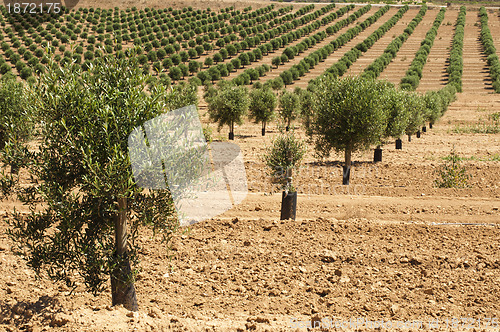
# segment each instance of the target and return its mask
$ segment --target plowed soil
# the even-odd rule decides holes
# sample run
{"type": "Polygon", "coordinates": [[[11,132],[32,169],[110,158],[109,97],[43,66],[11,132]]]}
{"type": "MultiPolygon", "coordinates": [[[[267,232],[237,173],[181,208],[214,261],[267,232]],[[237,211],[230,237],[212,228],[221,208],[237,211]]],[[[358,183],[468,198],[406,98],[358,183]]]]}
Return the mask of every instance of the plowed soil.
{"type": "MultiPolygon", "coordinates": [[[[457,133],[459,129],[484,123],[490,114],[500,110],[500,98],[492,92],[480,47],[477,11],[467,13],[464,58],[464,90],[442,118],[419,138],[403,139],[403,150],[396,150],[392,140],[383,147],[383,162],[373,163],[373,150],[355,154],[350,186],[342,186],[340,154],[318,161],[310,144],[301,170],[295,177],[298,193],[297,220],[279,220],[281,195],[271,184],[261,157],[277,132],[277,124],[271,123],[265,137],[260,136],[260,125],[248,121],[235,129],[235,142],[244,154],[249,193],[243,203],[217,217],[193,225],[183,233],[175,234],[172,252],[146,229],[141,234],[141,269],[136,285],[140,310],[134,314],[121,307],[112,307],[109,289],[95,298],[79,286],[71,295],[66,286],[35,278],[22,259],[11,253],[12,241],[3,233],[7,228],[6,217],[0,216],[0,331],[271,331],[306,330],[307,324],[321,321],[325,330],[396,330],[436,330],[498,331],[500,313],[500,134],[457,133]],[[440,179],[440,171],[453,147],[460,156],[469,177],[467,189],[436,188],[435,181],[440,179]]],[[[447,12],[429,57],[419,90],[437,90],[447,82],[444,72],[458,9],[451,7],[447,12]]],[[[431,9],[381,77],[398,83],[439,10],[431,9]]],[[[352,67],[352,72],[359,72],[382,52],[393,34],[398,35],[405,28],[399,23],[352,67]]],[[[336,52],[310,75],[325,69],[397,11],[394,7],[378,22],[336,52]]],[[[500,22],[497,11],[489,16],[493,39],[500,40],[500,22]]],[[[11,199],[0,203],[1,215],[15,208],[24,209],[19,202],[11,199]]],[[[219,133],[211,123],[216,141],[227,138],[227,127],[219,133]]],[[[197,1],[191,4],[216,8],[222,3],[197,1]]],[[[414,7],[402,19],[408,23],[419,10],[414,7]]],[[[208,124],[203,101],[200,108],[203,121],[208,124]]],[[[235,2],[237,8],[247,6],[245,2],[235,2]]],[[[304,132],[298,127],[297,134],[305,139],[304,132]]],[[[303,85],[301,80],[290,88],[303,85]]]]}

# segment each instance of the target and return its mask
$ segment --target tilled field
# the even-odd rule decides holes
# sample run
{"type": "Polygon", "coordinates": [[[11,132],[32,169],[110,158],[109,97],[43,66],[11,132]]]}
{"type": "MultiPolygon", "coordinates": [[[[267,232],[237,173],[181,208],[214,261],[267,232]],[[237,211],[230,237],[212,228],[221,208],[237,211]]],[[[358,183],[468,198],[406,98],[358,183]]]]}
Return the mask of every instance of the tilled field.
{"type": "MultiPolygon", "coordinates": [[[[403,140],[403,150],[396,150],[393,140],[384,145],[383,162],[373,164],[373,151],[355,154],[350,187],[341,186],[341,155],[333,155],[325,161],[314,159],[311,145],[301,171],[296,177],[299,194],[296,221],[279,221],[281,194],[271,188],[261,156],[277,131],[274,122],[265,138],[260,136],[260,126],[249,122],[235,129],[235,143],[241,147],[245,160],[249,193],[243,203],[220,216],[197,224],[174,238],[171,252],[147,231],[142,233],[141,270],[137,283],[140,311],[133,314],[120,307],[112,307],[109,290],[96,298],[79,286],[72,294],[65,286],[36,278],[20,258],[10,252],[12,244],[3,232],[7,226],[4,216],[0,221],[0,331],[132,331],[229,331],[246,330],[271,331],[305,329],[307,322],[322,321],[324,326],[345,330],[370,330],[378,326],[383,330],[394,330],[396,326],[411,331],[426,330],[489,330],[500,318],[500,176],[500,134],[457,133],[457,128],[478,125],[490,114],[499,110],[500,98],[492,93],[480,48],[477,11],[467,12],[464,48],[464,91],[434,127],[411,141],[403,140]],[[440,169],[454,146],[469,174],[469,189],[441,189],[434,186],[440,169]]],[[[446,13],[425,67],[419,91],[437,90],[446,84],[446,61],[458,11],[451,7],[446,13]]],[[[406,70],[438,11],[432,8],[381,76],[397,84],[406,70]]],[[[351,74],[359,73],[381,53],[394,35],[398,35],[419,10],[411,8],[396,25],[351,67],[351,74]]],[[[309,79],[329,66],[383,23],[382,19],[337,51],[326,61],[292,86],[304,86],[309,79]]],[[[492,32],[500,50],[500,20],[497,13],[489,13],[492,32]]],[[[17,201],[0,202],[1,213],[22,207],[17,201]]],[[[211,124],[216,139],[227,136],[226,127],[219,135],[211,124]]],[[[393,7],[384,17],[390,17],[397,11],[393,7]]],[[[205,103],[201,103],[202,116],[206,111],[205,103]]],[[[299,136],[305,138],[304,132],[298,129],[299,136]]],[[[373,14],[373,7],[365,16],[373,14]]],[[[326,44],[334,35],[325,39],[326,44]]]]}

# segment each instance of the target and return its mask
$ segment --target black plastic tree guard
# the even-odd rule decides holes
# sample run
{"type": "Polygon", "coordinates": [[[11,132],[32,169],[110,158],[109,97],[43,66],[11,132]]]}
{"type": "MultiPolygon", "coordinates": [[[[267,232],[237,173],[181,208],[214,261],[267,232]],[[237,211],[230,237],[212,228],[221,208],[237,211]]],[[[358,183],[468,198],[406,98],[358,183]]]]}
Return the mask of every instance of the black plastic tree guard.
{"type": "Polygon", "coordinates": [[[423,126],[422,128],[422,132],[426,132],[427,131],[426,128],[427,130],[426,126],[423,126]]]}
{"type": "Polygon", "coordinates": [[[401,139],[397,139],[395,143],[396,145],[396,149],[402,149],[402,141],[401,139]]]}
{"type": "Polygon", "coordinates": [[[343,185],[349,185],[350,171],[350,166],[343,166],[343,185]]]}
{"type": "Polygon", "coordinates": [[[374,162],[381,162],[382,160],[382,150],[381,148],[377,148],[375,149],[374,150],[374,162]]]}
{"type": "Polygon", "coordinates": [[[266,136],[265,135],[266,130],[263,128],[262,129],[262,136],[266,136]]]}
{"type": "Polygon", "coordinates": [[[297,192],[291,192],[285,193],[287,192],[283,191],[282,194],[281,213],[280,220],[285,220],[290,219],[295,220],[296,218],[297,196],[297,192]]]}
{"type": "Polygon", "coordinates": [[[421,136],[421,132],[419,131],[417,131],[416,136],[418,138],[422,137],[421,136]]]}
{"type": "Polygon", "coordinates": [[[230,132],[229,135],[229,140],[234,140],[234,133],[230,132]]]}

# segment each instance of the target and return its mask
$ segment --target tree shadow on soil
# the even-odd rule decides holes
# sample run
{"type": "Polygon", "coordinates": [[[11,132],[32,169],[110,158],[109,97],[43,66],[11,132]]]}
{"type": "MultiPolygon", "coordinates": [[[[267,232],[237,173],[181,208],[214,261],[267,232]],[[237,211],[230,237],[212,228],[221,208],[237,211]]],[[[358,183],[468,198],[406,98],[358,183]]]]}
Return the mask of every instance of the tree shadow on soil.
{"type": "MultiPolygon", "coordinates": [[[[342,161],[315,161],[311,162],[307,162],[303,164],[306,166],[319,166],[336,167],[340,167],[344,166],[344,162],[342,161]]],[[[354,166],[373,165],[378,164],[372,161],[352,161],[351,167],[354,166]]]]}
{"type": "Polygon", "coordinates": [[[20,327],[29,323],[34,316],[38,316],[43,313],[49,311],[52,313],[56,313],[61,311],[60,301],[54,297],[45,295],[40,297],[37,301],[17,301],[13,303],[10,303],[0,300],[0,324],[14,325],[20,327]]]}

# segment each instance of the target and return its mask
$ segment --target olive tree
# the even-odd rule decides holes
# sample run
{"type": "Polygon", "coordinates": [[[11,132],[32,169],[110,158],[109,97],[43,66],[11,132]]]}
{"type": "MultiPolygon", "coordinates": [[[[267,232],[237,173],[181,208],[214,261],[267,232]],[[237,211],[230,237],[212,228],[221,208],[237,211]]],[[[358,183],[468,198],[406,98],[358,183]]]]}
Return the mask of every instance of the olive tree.
{"type": "Polygon", "coordinates": [[[385,129],[387,117],[387,113],[381,107],[382,103],[380,98],[388,84],[379,81],[369,80],[358,77],[348,77],[340,79],[333,79],[329,77],[322,77],[317,80],[314,92],[313,114],[311,128],[308,134],[312,137],[315,144],[315,148],[320,157],[328,157],[333,150],[344,153],[344,173],[343,184],[349,184],[349,179],[352,153],[362,149],[367,149],[371,146],[378,143],[381,136],[385,129]]]}
{"type": "Polygon", "coordinates": [[[429,122],[430,128],[440,118],[443,112],[444,107],[444,103],[441,97],[441,94],[435,91],[430,91],[425,94],[425,102],[427,111],[425,113],[426,115],[425,120],[429,122]]]}
{"type": "Polygon", "coordinates": [[[273,180],[273,182],[279,185],[279,189],[289,192],[295,192],[296,189],[292,181],[292,171],[298,171],[301,162],[305,155],[307,149],[303,141],[297,138],[293,130],[288,132],[281,132],[272,140],[272,144],[266,149],[266,153],[263,157],[263,160],[268,167],[269,174],[273,180]]]}
{"type": "Polygon", "coordinates": [[[250,118],[255,120],[255,123],[262,122],[262,136],[266,135],[265,134],[266,124],[274,118],[274,114],[277,104],[277,98],[274,92],[269,88],[253,88],[250,93],[250,118]]]}
{"type": "Polygon", "coordinates": [[[415,133],[419,134],[419,131],[424,121],[425,102],[424,97],[416,93],[406,93],[405,103],[406,107],[409,113],[409,121],[405,131],[408,136],[408,140],[411,141],[411,135],[415,134],[415,133]]]}
{"type": "Polygon", "coordinates": [[[290,127],[292,121],[296,119],[296,118],[300,112],[300,101],[299,97],[296,93],[284,90],[281,94],[279,98],[279,104],[278,111],[281,117],[286,124],[286,131],[288,131],[290,127]]]}
{"type": "Polygon", "coordinates": [[[282,132],[274,138],[270,147],[268,147],[266,153],[262,158],[268,167],[274,183],[278,185],[283,190],[282,195],[281,213],[280,220],[291,219],[295,220],[296,215],[297,197],[297,191],[293,183],[293,171],[298,169],[303,158],[306,152],[306,147],[303,141],[296,137],[293,130],[285,133],[282,132]]]}
{"type": "Polygon", "coordinates": [[[312,116],[313,94],[309,89],[304,90],[298,87],[294,89],[294,93],[299,96],[300,106],[300,117],[305,128],[306,132],[311,129],[310,128],[312,116]]]}
{"type": "Polygon", "coordinates": [[[141,226],[149,226],[164,236],[163,240],[168,241],[179,226],[170,192],[166,190],[145,190],[135,183],[128,151],[128,137],[133,130],[148,121],[174,108],[196,103],[196,89],[186,85],[173,86],[167,90],[161,85],[146,88],[148,76],[143,75],[135,57],[124,59],[108,56],[96,61],[85,73],[68,64],[64,69],[52,64],[35,85],[29,87],[27,105],[37,126],[36,138],[37,144],[28,163],[23,165],[35,180],[26,189],[19,192],[21,200],[29,205],[31,213],[25,215],[14,212],[11,216],[9,234],[16,244],[16,250],[39,275],[45,274],[53,280],[66,282],[69,287],[76,287],[76,282],[82,280],[86,287],[96,295],[106,289],[107,280],[111,280],[112,305],[122,304],[129,310],[138,310],[135,281],[139,245],[136,240],[141,226]]]}
{"type": "Polygon", "coordinates": [[[217,88],[213,88],[206,98],[208,105],[209,118],[212,121],[218,122],[218,128],[219,132],[224,125],[228,125],[230,129],[229,136],[229,140],[234,140],[234,127],[235,123],[239,125],[243,124],[243,119],[248,110],[250,100],[248,90],[245,86],[239,86],[232,82],[228,81],[219,81],[217,88]]]}
{"type": "Polygon", "coordinates": [[[393,89],[388,89],[383,96],[383,109],[387,110],[388,114],[387,125],[382,137],[385,138],[392,137],[396,139],[396,148],[400,150],[402,146],[401,137],[405,132],[410,120],[410,114],[405,103],[407,91],[393,89]]]}

